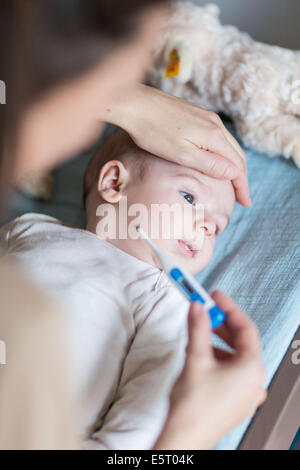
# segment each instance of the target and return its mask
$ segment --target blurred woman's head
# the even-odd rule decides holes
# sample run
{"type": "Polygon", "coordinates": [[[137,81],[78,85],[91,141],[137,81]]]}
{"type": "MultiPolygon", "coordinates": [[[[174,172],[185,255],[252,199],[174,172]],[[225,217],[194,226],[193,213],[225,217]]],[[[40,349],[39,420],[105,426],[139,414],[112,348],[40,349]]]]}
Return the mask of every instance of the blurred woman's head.
{"type": "Polygon", "coordinates": [[[164,12],[163,0],[0,0],[0,45],[1,79],[7,84],[7,104],[1,107],[5,112],[0,139],[0,184],[11,179],[12,173],[18,178],[29,172],[47,169],[61,159],[77,152],[88,144],[101,131],[101,109],[115,97],[126,90],[131,83],[141,79],[150,60],[150,51],[159,29],[164,12]]]}

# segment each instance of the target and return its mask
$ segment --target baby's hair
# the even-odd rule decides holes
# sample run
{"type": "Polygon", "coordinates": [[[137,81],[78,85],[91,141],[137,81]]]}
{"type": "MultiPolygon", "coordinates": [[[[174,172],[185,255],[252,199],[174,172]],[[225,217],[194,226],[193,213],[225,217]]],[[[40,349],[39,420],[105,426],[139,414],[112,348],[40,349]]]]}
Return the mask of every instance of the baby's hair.
{"type": "Polygon", "coordinates": [[[83,203],[86,208],[87,198],[94,186],[98,184],[98,179],[101,168],[108,162],[112,160],[122,161],[123,164],[130,165],[131,169],[136,172],[136,177],[143,178],[145,173],[146,166],[148,165],[150,158],[155,158],[154,156],[140,149],[125,131],[120,128],[116,130],[106,138],[101,146],[92,156],[87,166],[84,177],[83,203]]]}

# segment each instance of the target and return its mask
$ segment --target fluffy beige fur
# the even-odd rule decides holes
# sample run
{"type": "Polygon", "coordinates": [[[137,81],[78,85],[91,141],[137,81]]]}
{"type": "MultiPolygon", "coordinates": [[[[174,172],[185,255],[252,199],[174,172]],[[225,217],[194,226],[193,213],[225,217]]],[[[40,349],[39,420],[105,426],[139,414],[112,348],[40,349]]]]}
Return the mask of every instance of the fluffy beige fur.
{"type": "Polygon", "coordinates": [[[300,164],[300,52],[285,49],[256,42],[247,34],[241,32],[235,27],[221,25],[219,19],[219,8],[213,4],[200,7],[190,3],[178,3],[173,6],[164,36],[159,43],[155,52],[156,60],[149,74],[150,82],[168,93],[181,97],[216,111],[223,111],[234,120],[238,133],[245,145],[271,156],[282,155],[287,158],[293,158],[299,168],[300,164]],[[179,70],[177,75],[170,78],[164,78],[166,67],[170,64],[171,50],[179,57],[179,70]]]}

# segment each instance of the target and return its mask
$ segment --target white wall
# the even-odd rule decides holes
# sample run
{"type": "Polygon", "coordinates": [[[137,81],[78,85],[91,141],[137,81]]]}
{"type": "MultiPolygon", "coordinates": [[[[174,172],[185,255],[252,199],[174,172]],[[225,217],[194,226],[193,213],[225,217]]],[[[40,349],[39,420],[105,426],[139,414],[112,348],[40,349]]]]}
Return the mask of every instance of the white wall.
{"type": "Polygon", "coordinates": [[[194,3],[201,5],[208,3],[217,3],[221,8],[221,19],[223,23],[236,25],[240,29],[249,33],[257,40],[295,49],[300,49],[300,0],[204,0],[194,0],[194,3]]]}

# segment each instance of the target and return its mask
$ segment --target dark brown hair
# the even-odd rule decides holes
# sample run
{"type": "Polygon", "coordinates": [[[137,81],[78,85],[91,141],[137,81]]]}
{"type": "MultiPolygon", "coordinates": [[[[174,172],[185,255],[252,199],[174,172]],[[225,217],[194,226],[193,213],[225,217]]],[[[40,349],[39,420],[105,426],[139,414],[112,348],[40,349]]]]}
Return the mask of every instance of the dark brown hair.
{"type": "Polygon", "coordinates": [[[121,41],[137,31],[139,24],[139,13],[147,6],[163,3],[163,0],[0,0],[0,80],[5,81],[7,88],[7,105],[0,105],[0,185],[3,172],[13,160],[13,137],[17,135],[18,121],[24,109],[42,93],[61,82],[79,74],[96,64],[121,41]],[[4,152],[4,144],[7,140],[10,145],[8,152],[4,152]],[[9,155],[5,162],[4,155],[9,155]]]}

